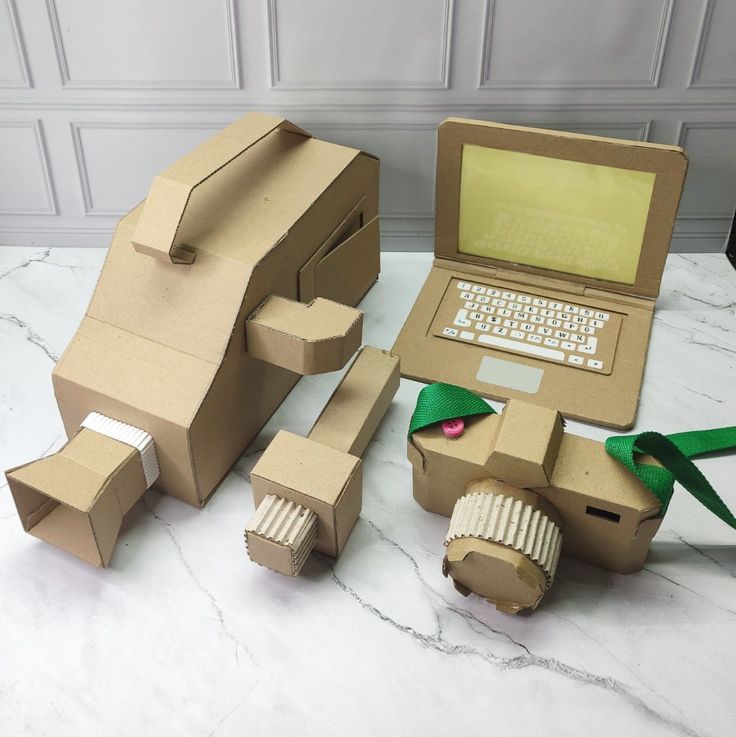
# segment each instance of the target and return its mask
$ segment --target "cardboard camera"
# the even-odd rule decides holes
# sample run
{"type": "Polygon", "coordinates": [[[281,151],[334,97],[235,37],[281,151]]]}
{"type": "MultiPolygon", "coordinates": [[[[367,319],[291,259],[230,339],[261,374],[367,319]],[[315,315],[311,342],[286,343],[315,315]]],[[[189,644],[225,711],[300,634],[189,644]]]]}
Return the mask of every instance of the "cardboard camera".
{"type": "Polygon", "coordinates": [[[643,566],[649,546],[661,522],[659,499],[635,476],[606,453],[603,443],[566,433],[560,413],[512,399],[501,414],[485,414],[464,419],[464,432],[450,438],[438,423],[413,432],[408,441],[408,456],[413,468],[413,491],[416,500],[425,510],[450,517],[443,570],[461,594],[477,593],[496,605],[500,611],[516,613],[535,609],[552,583],[560,553],[618,573],[636,572],[643,566]]]}
{"type": "Polygon", "coordinates": [[[379,161],[363,152],[319,140],[284,119],[252,112],[217,134],[155,178],[147,199],[120,220],[85,318],[53,371],[54,390],[70,442],[58,454],[8,471],[7,478],[25,530],[98,566],[108,563],[125,513],[152,483],[161,491],[196,506],[203,506],[233,464],[302,375],[341,369],[361,344],[362,314],[354,307],[377,279],[379,268],[378,199],[379,161]]]}

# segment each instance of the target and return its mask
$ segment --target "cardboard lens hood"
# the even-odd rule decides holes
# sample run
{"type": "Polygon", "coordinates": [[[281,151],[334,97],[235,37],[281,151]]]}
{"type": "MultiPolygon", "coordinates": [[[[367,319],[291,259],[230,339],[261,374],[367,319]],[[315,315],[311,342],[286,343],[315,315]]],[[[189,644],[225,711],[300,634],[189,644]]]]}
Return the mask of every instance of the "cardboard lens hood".
{"type": "Polygon", "coordinates": [[[99,512],[123,469],[140,463],[125,445],[98,462],[94,446],[112,447],[101,438],[76,440],[82,421],[93,411],[151,434],[161,470],[154,487],[199,508],[206,502],[230,468],[302,375],[340,369],[361,344],[362,315],[355,307],[379,274],[378,195],[379,160],[363,152],[316,139],[285,119],[251,112],[214,136],[156,177],[147,198],[119,221],[93,297],[78,329],[52,373],[55,395],[70,442],[55,462],[8,472],[8,481],[25,529],[97,565],[107,565],[119,522],[100,522],[121,516],[146,487],[131,470],[120,504],[109,502],[109,516],[99,512]],[[76,467],[88,468],[83,494],[61,489],[72,455],[76,467]],[[55,510],[54,524],[42,522],[55,510]]]}

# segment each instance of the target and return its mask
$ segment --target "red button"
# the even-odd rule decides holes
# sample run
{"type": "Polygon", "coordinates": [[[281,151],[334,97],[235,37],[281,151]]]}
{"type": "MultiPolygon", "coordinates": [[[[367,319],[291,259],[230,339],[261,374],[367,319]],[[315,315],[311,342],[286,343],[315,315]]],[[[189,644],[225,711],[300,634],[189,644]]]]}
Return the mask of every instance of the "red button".
{"type": "Polygon", "coordinates": [[[455,438],[461,436],[464,431],[464,422],[462,418],[456,418],[443,421],[441,425],[444,435],[450,438],[455,438]]]}

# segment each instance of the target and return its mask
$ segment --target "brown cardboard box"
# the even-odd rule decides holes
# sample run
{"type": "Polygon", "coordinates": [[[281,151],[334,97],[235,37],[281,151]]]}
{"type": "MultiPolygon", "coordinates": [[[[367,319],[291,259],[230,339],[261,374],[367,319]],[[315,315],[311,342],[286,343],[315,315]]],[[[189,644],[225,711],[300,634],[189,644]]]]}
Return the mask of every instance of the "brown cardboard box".
{"type": "Polygon", "coordinates": [[[401,356],[403,376],[421,381],[451,383],[495,399],[516,399],[560,411],[567,416],[619,428],[631,427],[635,419],[652,319],[687,166],[685,154],[679,147],[452,118],[442,123],[438,132],[435,213],[435,258],[432,269],[392,349],[401,356]],[[463,283],[501,295],[510,294],[506,307],[520,294],[548,304],[557,303],[608,315],[594,355],[573,353],[561,347],[562,337],[548,336],[557,345],[510,341],[512,327],[500,322],[492,330],[506,330],[504,335],[481,331],[479,320],[461,319],[463,283]],[[480,188],[464,184],[465,155],[491,151],[500,165],[467,170],[489,172],[497,189],[469,214],[498,211],[477,227],[475,239],[464,235],[465,198],[480,188]],[[570,170],[580,173],[580,185],[558,201],[550,199],[570,181],[570,170]],[[530,162],[540,167],[523,176],[518,172],[530,162]],[[629,223],[623,215],[640,211],[638,221],[629,223]],[[500,162],[514,162],[505,170],[500,162]],[[635,181],[621,181],[630,175],[635,181]]]}
{"type": "Polygon", "coordinates": [[[398,389],[400,377],[399,359],[389,352],[366,346],[360,352],[323,410],[307,438],[280,430],[250,474],[256,511],[246,527],[246,546],[252,560],[273,570],[295,577],[312,549],[334,557],[339,556],[359,515],[362,505],[362,463],[360,459],[398,389]]]}
{"type": "Polygon", "coordinates": [[[511,399],[501,416],[494,414],[465,418],[465,432],[458,438],[447,438],[438,424],[416,431],[408,440],[408,455],[413,467],[414,498],[426,510],[453,518],[445,567],[461,590],[474,590],[493,600],[505,612],[535,607],[547,587],[551,585],[556,564],[555,551],[550,549],[547,585],[538,589],[539,570],[531,577],[524,572],[530,564],[522,561],[525,546],[534,549],[533,530],[524,514],[538,508],[564,538],[564,554],[618,573],[634,572],[643,566],[651,541],[661,522],[659,501],[642,482],[606,453],[603,443],[564,433],[559,414],[511,399]],[[471,508],[462,520],[456,519],[460,502],[478,494],[519,501],[519,520],[515,522],[509,507],[491,524],[487,515],[471,508]],[[521,602],[509,601],[502,592],[495,598],[488,591],[519,591],[519,581],[506,581],[507,576],[522,578],[528,598],[521,602]],[[499,556],[504,558],[496,570],[488,561],[499,556]],[[507,536],[503,525],[510,525],[507,536]],[[466,531],[476,525],[475,533],[466,531]]]}
{"type": "Polygon", "coordinates": [[[81,325],[53,371],[54,390],[69,438],[75,435],[84,417],[94,411],[149,432],[154,438],[160,467],[157,489],[200,507],[303,373],[316,373],[341,367],[360,343],[361,317],[353,308],[378,277],[378,161],[365,153],[316,139],[284,119],[251,112],[197,148],[154,179],[148,198],[120,220],[95,291],[81,325]],[[291,334],[286,320],[297,314],[291,334]]]}

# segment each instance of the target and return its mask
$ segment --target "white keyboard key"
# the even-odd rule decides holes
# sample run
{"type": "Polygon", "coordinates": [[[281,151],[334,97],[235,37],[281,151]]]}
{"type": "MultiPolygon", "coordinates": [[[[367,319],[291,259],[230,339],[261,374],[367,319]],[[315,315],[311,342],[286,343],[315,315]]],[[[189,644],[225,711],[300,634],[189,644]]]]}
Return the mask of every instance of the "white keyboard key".
{"type": "Polygon", "coordinates": [[[588,338],[587,344],[592,347],[592,352],[595,353],[597,346],[598,339],[595,337],[590,337],[592,338],[588,338]]]}
{"type": "Polygon", "coordinates": [[[603,369],[603,364],[600,360],[594,359],[588,359],[587,362],[588,367],[596,369],[603,369]]]}
{"type": "Polygon", "coordinates": [[[503,293],[502,291],[502,296],[504,299],[511,300],[515,300],[516,298],[516,294],[511,292],[505,291],[503,293]]]}
{"type": "Polygon", "coordinates": [[[474,312],[470,313],[470,320],[480,321],[484,320],[484,314],[483,314],[479,312],[474,312]]]}
{"type": "Polygon", "coordinates": [[[575,351],[577,347],[575,343],[573,343],[566,341],[561,342],[561,347],[565,350],[571,351],[575,351]]]}
{"type": "Polygon", "coordinates": [[[476,329],[482,332],[488,332],[491,330],[491,326],[489,324],[485,323],[477,323],[475,327],[476,327],[476,329]]]}
{"type": "Polygon", "coordinates": [[[540,312],[541,315],[548,318],[554,318],[556,313],[552,310],[548,309],[541,309],[540,312]]]}
{"type": "Polygon", "coordinates": [[[460,297],[464,300],[472,300],[474,299],[474,295],[470,292],[466,291],[462,292],[461,291],[460,297]]]}
{"type": "Polygon", "coordinates": [[[537,333],[540,335],[545,336],[551,336],[553,331],[551,330],[553,329],[546,327],[542,326],[537,329],[537,333]]]}
{"type": "Polygon", "coordinates": [[[529,332],[533,332],[535,331],[535,327],[533,324],[529,323],[523,323],[521,326],[522,330],[529,332]]]}
{"type": "Polygon", "coordinates": [[[523,304],[527,304],[531,303],[532,298],[528,295],[518,295],[517,298],[518,302],[522,303],[523,304]]]}
{"type": "Polygon", "coordinates": [[[480,308],[480,312],[487,314],[492,314],[495,312],[495,308],[490,306],[491,305],[482,305],[480,308]]]}
{"type": "Polygon", "coordinates": [[[559,312],[558,314],[558,318],[564,321],[569,321],[572,317],[571,313],[567,312],[559,312]]]}
{"type": "Polygon", "coordinates": [[[518,328],[518,322],[513,320],[504,320],[503,325],[508,328],[514,329],[518,328]]]}
{"type": "Polygon", "coordinates": [[[570,322],[564,322],[563,325],[564,329],[570,331],[576,331],[578,330],[578,326],[574,323],[570,322]]]}
{"type": "Polygon", "coordinates": [[[521,312],[517,312],[514,314],[514,318],[518,320],[528,320],[529,316],[525,313],[521,312]]]}
{"type": "Polygon", "coordinates": [[[602,321],[598,320],[591,320],[588,324],[594,328],[601,328],[605,325],[602,321]]]}
{"type": "Polygon", "coordinates": [[[608,313],[602,312],[595,312],[595,317],[597,320],[608,321],[610,317],[608,313]]]}
{"type": "Polygon", "coordinates": [[[454,320],[454,324],[459,327],[466,327],[470,325],[470,322],[467,318],[468,313],[466,309],[459,309],[454,320]]]}
{"type": "Polygon", "coordinates": [[[451,337],[456,337],[458,333],[457,329],[447,327],[443,329],[443,335],[451,337]]]}
{"type": "Polygon", "coordinates": [[[560,320],[556,319],[549,319],[547,320],[547,324],[548,326],[557,328],[561,327],[562,323],[560,320]]]}
{"type": "Polygon", "coordinates": [[[585,308],[581,308],[579,314],[584,317],[588,318],[593,317],[594,314],[592,310],[585,308]]]}
{"type": "Polygon", "coordinates": [[[539,310],[537,307],[527,305],[523,307],[523,311],[530,314],[534,314],[534,315],[538,314],[539,310]]]}
{"type": "Polygon", "coordinates": [[[568,362],[575,365],[582,365],[584,361],[584,359],[580,356],[574,355],[570,355],[568,358],[568,362]]]}
{"type": "Polygon", "coordinates": [[[587,324],[587,319],[579,315],[575,315],[574,317],[573,315],[572,321],[576,323],[576,324],[583,325],[587,324]]]}
{"type": "Polygon", "coordinates": [[[570,333],[566,331],[562,331],[558,330],[559,331],[555,331],[555,337],[563,340],[567,340],[569,338],[570,334],[570,333]]]}
{"type": "Polygon", "coordinates": [[[595,328],[588,326],[581,326],[580,331],[585,334],[594,334],[595,332],[595,328]]]}
{"type": "Polygon", "coordinates": [[[518,302],[509,302],[507,306],[508,306],[509,309],[514,310],[521,310],[522,308],[521,304],[518,302]]]}
{"type": "Polygon", "coordinates": [[[579,310],[578,306],[572,305],[565,305],[564,310],[572,314],[577,314],[579,310]]]}
{"type": "Polygon", "coordinates": [[[526,334],[522,331],[518,330],[513,330],[509,333],[511,337],[519,340],[523,340],[524,339],[526,334]]]}
{"type": "Polygon", "coordinates": [[[539,315],[531,315],[530,318],[530,322],[534,324],[544,324],[546,319],[539,315]]]}
{"type": "Polygon", "coordinates": [[[461,290],[466,291],[470,290],[472,285],[470,283],[462,281],[458,281],[456,287],[461,290]]]}
{"type": "Polygon", "coordinates": [[[483,295],[486,293],[486,288],[482,286],[478,285],[473,285],[471,289],[472,292],[483,295]]]}
{"type": "Polygon", "coordinates": [[[595,349],[589,345],[585,344],[586,345],[579,345],[577,351],[578,349],[578,352],[587,354],[591,355],[595,353],[595,349]]]}
{"type": "Polygon", "coordinates": [[[490,301],[490,297],[482,295],[478,295],[475,300],[480,304],[488,304],[490,301]]]}
{"type": "Polygon", "coordinates": [[[497,297],[501,294],[500,293],[497,289],[488,288],[486,292],[487,295],[491,297],[497,297]]]}
{"type": "Polygon", "coordinates": [[[501,299],[496,298],[492,300],[492,304],[497,307],[505,307],[506,303],[505,301],[501,299]]]}
{"type": "Polygon", "coordinates": [[[562,303],[556,302],[549,302],[548,305],[549,308],[555,310],[561,310],[563,306],[562,303]]]}
{"type": "Polygon", "coordinates": [[[580,344],[586,342],[586,337],[578,334],[571,334],[570,337],[570,341],[580,344]]]}
{"type": "Polygon", "coordinates": [[[496,325],[501,323],[501,319],[499,317],[493,316],[489,316],[486,318],[486,322],[491,325],[496,325]]]}
{"type": "Polygon", "coordinates": [[[559,342],[557,339],[551,338],[545,338],[544,340],[544,344],[551,347],[557,347],[559,346],[559,342]]]}
{"type": "Polygon", "coordinates": [[[497,314],[503,317],[510,317],[512,314],[511,310],[509,310],[504,308],[500,308],[497,310],[497,314]]]}
{"type": "Polygon", "coordinates": [[[475,302],[471,301],[466,301],[464,304],[464,308],[469,310],[473,310],[477,309],[477,306],[475,302]]]}
{"type": "Polygon", "coordinates": [[[461,331],[460,334],[460,338],[466,340],[472,341],[475,337],[475,333],[467,331],[461,331]]]}
{"type": "Polygon", "coordinates": [[[495,327],[492,332],[496,335],[500,335],[503,336],[507,334],[508,333],[508,329],[503,327],[495,327]]]}
{"type": "Polygon", "coordinates": [[[547,305],[547,301],[543,299],[539,298],[535,298],[533,301],[533,304],[538,307],[546,307],[547,305]]]}
{"type": "Polygon", "coordinates": [[[547,358],[551,360],[564,361],[566,355],[561,351],[526,343],[519,342],[502,337],[490,335],[481,335],[478,339],[479,343],[505,348],[513,351],[520,352],[547,358]]]}
{"type": "Polygon", "coordinates": [[[538,335],[530,334],[529,334],[527,338],[528,341],[532,343],[538,344],[542,342],[542,337],[538,335]]]}

